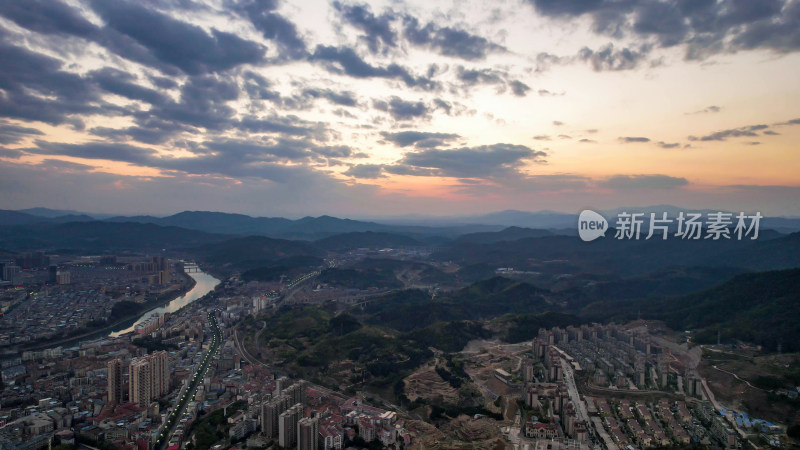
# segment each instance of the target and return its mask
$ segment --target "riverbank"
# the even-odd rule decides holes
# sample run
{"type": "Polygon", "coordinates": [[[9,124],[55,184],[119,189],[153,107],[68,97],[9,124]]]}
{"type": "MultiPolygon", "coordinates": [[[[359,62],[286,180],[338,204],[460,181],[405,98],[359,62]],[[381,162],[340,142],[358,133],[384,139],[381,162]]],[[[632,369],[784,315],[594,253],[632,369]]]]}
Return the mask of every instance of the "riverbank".
{"type": "Polygon", "coordinates": [[[187,274],[183,273],[179,275],[184,279],[184,283],[179,289],[160,295],[154,300],[140,304],[140,308],[122,318],[98,328],[82,331],[78,335],[60,338],[34,342],[29,344],[17,347],[15,353],[20,354],[25,351],[32,351],[61,346],[67,346],[77,342],[95,337],[99,337],[107,335],[117,329],[124,328],[123,325],[130,322],[132,324],[136,322],[139,317],[153,310],[164,306],[176,299],[184,296],[194,288],[196,284],[196,280],[187,274]]]}

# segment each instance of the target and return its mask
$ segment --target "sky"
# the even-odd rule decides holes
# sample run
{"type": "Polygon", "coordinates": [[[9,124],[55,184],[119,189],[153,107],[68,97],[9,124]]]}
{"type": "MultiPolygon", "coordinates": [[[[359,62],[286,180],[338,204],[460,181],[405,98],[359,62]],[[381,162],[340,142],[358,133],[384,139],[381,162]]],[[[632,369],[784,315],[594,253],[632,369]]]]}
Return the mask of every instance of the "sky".
{"type": "Polygon", "coordinates": [[[0,209],[43,207],[115,214],[169,214],[191,209],[292,217],[326,214],[343,217],[477,214],[508,209],[573,211],[659,204],[791,216],[800,216],[800,0],[542,0],[370,2],[329,1],[49,0],[0,0],[0,209]]]}

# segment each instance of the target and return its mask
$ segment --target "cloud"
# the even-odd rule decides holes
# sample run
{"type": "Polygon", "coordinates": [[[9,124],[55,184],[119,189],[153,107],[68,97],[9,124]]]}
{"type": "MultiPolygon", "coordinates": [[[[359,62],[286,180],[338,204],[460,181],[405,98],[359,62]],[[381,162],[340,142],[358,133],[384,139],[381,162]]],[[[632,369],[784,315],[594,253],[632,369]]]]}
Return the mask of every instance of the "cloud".
{"type": "Polygon", "coordinates": [[[387,166],[387,170],[391,167],[396,170],[396,166],[404,166],[412,171],[417,169],[425,171],[431,176],[437,176],[463,178],[494,178],[506,176],[517,177],[521,175],[519,169],[526,161],[535,162],[544,162],[545,152],[537,151],[523,145],[501,144],[473,147],[466,147],[445,150],[441,149],[429,149],[408,153],[394,166],[387,166]]]}
{"type": "Polygon", "coordinates": [[[537,95],[545,97],[550,96],[564,96],[565,92],[556,93],[545,89],[540,89],[537,91],[537,95]]]}
{"type": "Polygon", "coordinates": [[[301,59],[306,56],[307,52],[305,43],[299,33],[295,24],[275,12],[278,2],[273,0],[252,1],[239,7],[265,38],[276,42],[280,51],[281,59],[288,59],[292,60],[301,59]]]}
{"type": "Polygon", "coordinates": [[[31,136],[40,136],[45,135],[40,130],[33,128],[16,125],[4,121],[0,121],[0,145],[15,144],[31,136]]]}
{"type": "Polygon", "coordinates": [[[26,153],[60,156],[65,156],[88,159],[117,161],[131,163],[146,166],[152,165],[152,163],[157,157],[157,152],[151,149],[147,148],[118,143],[112,143],[92,142],[81,144],[72,144],[37,141],[35,147],[23,149],[26,153]]]}
{"type": "Polygon", "coordinates": [[[62,70],[62,63],[56,59],[24,48],[0,42],[0,89],[3,93],[0,97],[0,117],[4,117],[43,122],[53,124],[69,123],[80,129],[84,123],[76,116],[80,114],[92,114],[104,111],[106,115],[117,115],[118,110],[108,105],[103,105],[98,91],[92,82],[76,74],[62,70]]]}
{"type": "MultiPolygon", "coordinates": [[[[796,118],[796,119],[789,120],[784,122],[777,123],[776,125],[781,126],[800,125],[800,118],[796,118]]],[[[765,130],[764,134],[768,134],[765,130]]]]}
{"type": "Polygon", "coordinates": [[[93,10],[105,21],[107,28],[113,32],[108,39],[115,52],[126,58],[145,63],[141,55],[151,56],[162,64],[177,67],[186,74],[195,75],[227,70],[243,64],[254,64],[263,61],[266,48],[257,43],[243,39],[233,34],[212,28],[210,33],[197,26],[176,19],[164,14],[143,7],[139,4],[122,0],[111,2],[96,0],[92,2],[93,10]]]}
{"type": "Polygon", "coordinates": [[[535,140],[543,141],[547,141],[551,140],[551,137],[548,135],[537,135],[532,137],[535,140]]]}
{"type": "Polygon", "coordinates": [[[357,106],[357,101],[356,94],[351,91],[336,92],[329,89],[323,89],[307,88],[303,90],[303,95],[314,98],[324,98],[334,104],[344,106],[357,106]]]}
{"type": "Polygon", "coordinates": [[[555,126],[563,126],[565,123],[561,121],[554,120],[552,123],[555,126]]]}
{"type": "Polygon", "coordinates": [[[594,71],[598,72],[605,71],[619,71],[635,69],[646,59],[651,49],[649,45],[645,44],[641,45],[638,49],[624,48],[615,50],[613,44],[608,44],[598,50],[593,50],[587,47],[582,48],[577,55],[579,59],[590,63],[594,71]]]}
{"type": "Polygon", "coordinates": [[[656,0],[635,1],[597,0],[526,0],[542,15],[563,20],[575,19],[586,16],[590,19],[594,33],[618,39],[654,40],[662,49],[684,44],[686,59],[704,59],[719,53],[731,53],[742,50],[765,49],[780,53],[800,51],[800,4],[791,0],[770,0],[755,2],[733,0],[664,2],[656,0]]]}
{"type": "Polygon", "coordinates": [[[651,175],[616,175],[600,182],[599,185],[603,187],[620,190],[635,189],[672,189],[687,185],[689,181],[681,177],[675,177],[659,174],[651,175]]]}
{"type": "Polygon", "coordinates": [[[701,137],[691,136],[687,137],[691,141],[724,141],[728,138],[743,137],[755,137],[760,135],[756,132],[768,129],[768,125],[762,124],[754,125],[737,128],[718,131],[701,137]]]}
{"type": "Polygon", "coordinates": [[[334,73],[344,74],[356,78],[385,78],[402,80],[408,87],[418,87],[424,90],[434,90],[439,87],[438,83],[429,78],[413,76],[408,69],[396,63],[392,63],[385,67],[373,66],[364,61],[353,49],[346,47],[337,47],[318,45],[310,58],[313,61],[323,62],[328,70],[334,73]]]}
{"type": "Polygon", "coordinates": [[[385,53],[386,49],[396,47],[398,38],[397,34],[392,27],[392,22],[396,20],[397,16],[391,12],[378,16],[373,13],[368,5],[346,5],[336,1],[333,4],[334,9],[339,13],[344,21],[350,25],[365,33],[360,38],[366,42],[367,46],[372,53],[385,53]]]}
{"type": "Polygon", "coordinates": [[[88,78],[97,83],[101,88],[110,93],[122,96],[132,100],[137,100],[155,105],[162,105],[168,102],[169,98],[156,90],[141,86],[135,82],[138,79],[132,74],[108,67],[88,73],[88,78]]]}
{"type": "Polygon", "coordinates": [[[70,36],[90,37],[98,32],[98,28],[82,16],[80,11],[58,0],[32,0],[24,2],[0,2],[0,14],[16,23],[20,26],[39,33],[70,36]]]}
{"type": "Polygon", "coordinates": [[[410,146],[415,146],[418,148],[431,148],[443,146],[453,140],[461,138],[458,134],[433,132],[407,131],[400,132],[381,132],[382,138],[398,147],[402,148],[410,146]]]}
{"type": "Polygon", "coordinates": [[[509,84],[513,94],[520,97],[524,97],[531,88],[527,85],[517,80],[513,80],[509,84]]]}
{"type": "Polygon", "coordinates": [[[506,51],[504,47],[491,42],[483,37],[472,34],[464,30],[450,27],[441,27],[431,21],[423,27],[415,17],[405,16],[403,23],[403,35],[413,45],[429,48],[445,56],[455,57],[467,60],[482,60],[490,53],[506,51]]]}
{"type": "Polygon", "coordinates": [[[665,149],[669,149],[676,148],[680,147],[680,143],[669,143],[662,141],[660,141],[656,144],[660,147],[665,149]]]}
{"type": "Polygon", "coordinates": [[[469,87],[483,84],[486,85],[495,85],[500,86],[499,93],[508,88],[515,96],[524,97],[531,88],[526,84],[518,80],[514,80],[507,72],[495,69],[468,69],[463,66],[457,66],[456,71],[456,76],[458,80],[462,82],[464,86],[469,87]]]}
{"type": "Polygon", "coordinates": [[[371,164],[361,164],[352,166],[346,171],[342,173],[345,175],[351,176],[355,178],[372,179],[387,177],[383,173],[383,168],[381,165],[371,164]]]}
{"type": "Polygon", "coordinates": [[[722,108],[721,107],[712,105],[700,110],[692,112],[693,113],[686,113],[689,114],[703,114],[716,113],[720,112],[722,108]]]}
{"type": "Polygon", "coordinates": [[[393,95],[388,101],[382,100],[373,100],[372,104],[375,109],[389,113],[395,120],[404,121],[420,118],[427,118],[431,111],[427,105],[421,101],[407,101],[393,95]]]}
{"type": "Polygon", "coordinates": [[[619,141],[625,143],[641,143],[650,142],[650,139],[646,137],[621,137],[620,136],[619,141]]]}
{"type": "Polygon", "coordinates": [[[598,143],[596,142],[598,141],[586,138],[584,138],[579,140],[579,143],[598,143]]]}

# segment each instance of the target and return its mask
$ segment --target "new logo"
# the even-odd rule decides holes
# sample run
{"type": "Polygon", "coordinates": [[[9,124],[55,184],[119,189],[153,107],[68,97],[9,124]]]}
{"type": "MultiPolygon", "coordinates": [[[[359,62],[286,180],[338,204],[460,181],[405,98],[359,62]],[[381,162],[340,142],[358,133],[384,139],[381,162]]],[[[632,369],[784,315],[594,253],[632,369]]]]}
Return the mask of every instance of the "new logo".
{"type": "Polygon", "coordinates": [[[608,228],[608,222],[603,216],[596,212],[591,210],[584,210],[579,214],[578,229],[579,237],[584,241],[589,242],[601,237],[605,237],[605,233],[608,228]]]}

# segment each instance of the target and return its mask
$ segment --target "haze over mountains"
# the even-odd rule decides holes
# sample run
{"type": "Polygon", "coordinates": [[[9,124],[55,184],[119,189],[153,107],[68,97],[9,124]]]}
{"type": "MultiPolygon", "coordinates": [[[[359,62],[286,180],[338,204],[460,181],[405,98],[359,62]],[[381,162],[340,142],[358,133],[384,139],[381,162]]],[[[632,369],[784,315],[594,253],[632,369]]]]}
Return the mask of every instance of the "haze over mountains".
{"type": "MultiPolygon", "coordinates": [[[[184,212],[161,218],[149,216],[117,217],[100,220],[72,211],[63,211],[64,216],[48,210],[35,209],[27,211],[0,211],[0,247],[7,250],[50,249],[99,252],[127,250],[134,251],[189,250],[204,257],[250,269],[263,266],[272,267],[274,261],[293,256],[322,257],[327,251],[341,252],[361,248],[428,248],[434,261],[451,261],[476,274],[465,279],[479,279],[492,274],[497,267],[513,267],[519,270],[554,275],[568,273],[614,274],[618,276],[637,276],[677,267],[730,267],[746,270],[771,270],[800,266],[800,232],[785,234],[768,228],[762,222],[759,239],[685,240],[678,239],[618,240],[613,238],[614,230],[608,230],[606,238],[588,243],[580,241],[575,234],[575,215],[554,212],[532,213],[509,211],[483,216],[495,224],[453,224],[441,226],[379,223],[324,216],[293,220],[284,218],[256,218],[244,215],[213,212],[184,212]],[[506,226],[501,219],[521,223],[526,217],[531,227],[506,226]]],[[[800,229],[800,219],[773,219],[785,229],[800,229]]]]}
{"type": "MultiPolygon", "coordinates": [[[[548,211],[533,212],[509,210],[480,215],[439,217],[434,216],[390,217],[374,220],[356,220],[325,215],[317,217],[307,216],[296,220],[279,217],[256,217],[240,214],[204,211],[186,211],[165,217],[147,216],[112,216],[67,210],[55,210],[44,208],[31,208],[23,210],[0,210],[0,226],[23,225],[50,223],[82,222],[96,220],[119,223],[124,222],[149,223],[162,226],[172,226],[212,233],[236,235],[259,235],[292,239],[303,239],[312,240],[340,233],[369,231],[378,232],[396,232],[410,235],[451,237],[483,231],[495,232],[510,227],[550,230],[558,234],[574,235],[577,222],[577,214],[548,211]]],[[[657,205],[645,207],[623,207],[607,211],[599,211],[609,220],[610,226],[619,212],[667,213],[673,219],[681,211],[707,213],[712,210],[690,210],[668,205],[657,205]]],[[[772,229],[782,233],[800,231],[800,218],[790,217],[764,217],[761,222],[761,229],[772,229]]]]}

